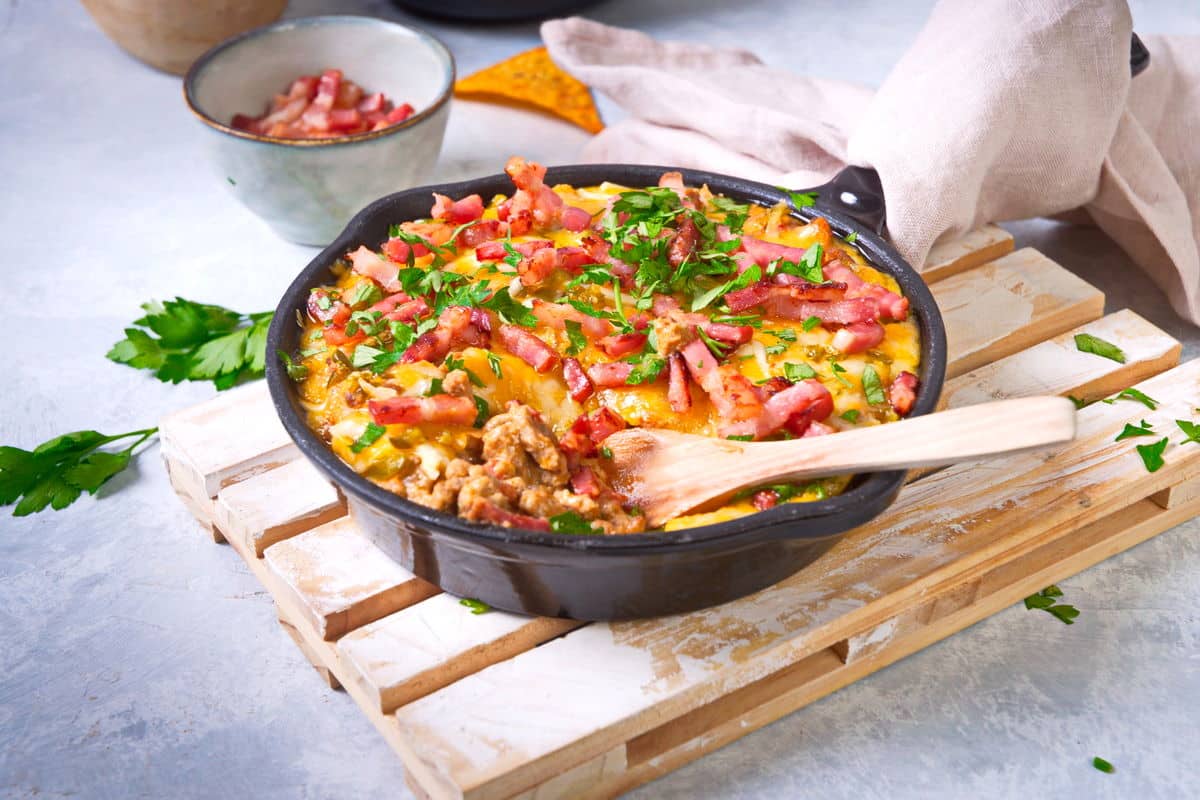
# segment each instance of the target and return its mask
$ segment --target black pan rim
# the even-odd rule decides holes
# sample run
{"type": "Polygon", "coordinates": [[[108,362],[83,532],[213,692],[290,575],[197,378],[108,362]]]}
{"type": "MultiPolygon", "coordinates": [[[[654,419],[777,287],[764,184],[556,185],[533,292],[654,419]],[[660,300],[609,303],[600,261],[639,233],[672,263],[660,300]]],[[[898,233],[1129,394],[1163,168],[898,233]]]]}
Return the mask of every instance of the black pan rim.
{"type": "MultiPolygon", "coordinates": [[[[889,503],[904,483],[904,471],[859,474],[846,492],[822,501],[781,504],[768,510],[720,523],[670,532],[663,531],[615,536],[576,536],[478,524],[408,501],[359,476],[310,430],[297,407],[293,384],[275,353],[295,349],[284,346],[290,329],[299,330],[295,322],[296,311],[304,308],[310,288],[329,281],[329,266],[361,243],[375,249],[381,242],[367,242],[363,231],[401,200],[438,193],[456,197],[471,193],[494,194],[491,184],[511,186],[503,173],[468,180],[418,187],[382,197],[359,212],[336,239],[309,262],[284,292],[268,331],[266,376],[273,403],[284,427],[301,452],[343,490],[409,525],[423,526],[485,547],[512,544],[613,555],[661,553],[690,549],[695,544],[778,536],[796,539],[822,539],[832,535],[829,522],[845,517],[845,530],[862,523],[860,509],[889,503]],[[803,531],[805,521],[824,521],[811,532],[803,531]]],[[[872,265],[897,279],[916,317],[921,335],[921,384],[911,417],[935,411],[944,382],[947,354],[944,325],[932,294],[922,278],[885,239],[818,200],[814,207],[792,211],[801,220],[823,215],[838,236],[858,235],[854,243],[872,265]]],[[[716,173],[657,165],[585,164],[550,167],[547,182],[589,185],[606,181],[633,186],[653,185],[664,171],[680,171],[689,185],[707,184],[715,191],[769,205],[788,199],[782,188],[716,173]]],[[[405,220],[389,216],[388,224],[405,220]]]]}

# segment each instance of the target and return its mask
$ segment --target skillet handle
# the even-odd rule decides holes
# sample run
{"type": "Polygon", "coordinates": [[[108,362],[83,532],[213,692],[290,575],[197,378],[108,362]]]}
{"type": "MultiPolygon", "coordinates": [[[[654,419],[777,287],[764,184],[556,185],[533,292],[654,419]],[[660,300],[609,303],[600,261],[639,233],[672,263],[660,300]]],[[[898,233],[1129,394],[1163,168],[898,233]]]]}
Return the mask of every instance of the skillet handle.
{"type": "MultiPolygon", "coordinates": [[[[843,169],[824,185],[808,190],[817,194],[816,207],[848,216],[878,235],[885,235],[886,223],[886,205],[880,177],[873,168],[852,165],[843,169]]],[[[1135,32],[1131,37],[1130,74],[1135,77],[1149,66],[1151,56],[1149,50],[1135,32]]]]}

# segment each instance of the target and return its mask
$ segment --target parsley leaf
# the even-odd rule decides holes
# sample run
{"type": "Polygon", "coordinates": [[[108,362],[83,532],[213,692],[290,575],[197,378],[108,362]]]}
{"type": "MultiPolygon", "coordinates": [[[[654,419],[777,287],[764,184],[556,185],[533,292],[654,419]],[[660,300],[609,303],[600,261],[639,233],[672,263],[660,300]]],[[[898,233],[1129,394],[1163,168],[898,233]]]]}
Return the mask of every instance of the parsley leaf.
{"type": "Polygon", "coordinates": [[[504,322],[528,328],[537,327],[538,319],[532,311],[514,299],[506,289],[500,289],[493,294],[491,298],[478,304],[482,307],[494,311],[504,322]]]}
{"type": "Polygon", "coordinates": [[[1143,461],[1147,471],[1152,473],[1161,468],[1164,464],[1163,454],[1168,444],[1169,439],[1165,437],[1153,444],[1139,445],[1136,448],[1143,461]]]}
{"type": "Polygon", "coordinates": [[[1120,348],[1113,344],[1090,334],[1083,333],[1073,336],[1078,351],[1089,353],[1110,359],[1119,363],[1126,363],[1126,356],[1120,348]]]}
{"type": "Polygon", "coordinates": [[[458,370],[462,370],[467,376],[471,384],[481,388],[487,384],[465,365],[465,360],[458,356],[452,354],[445,356],[444,365],[448,372],[458,370]]]}
{"type": "Polygon", "coordinates": [[[808,332],[821,325],[822,321],[820,317],[814,316],[810,316],[801,324],[804,331],[808,332]]]}
{"type": "Polygon", "coordinates": [[[350,301],[351,308],[360,308],[373,305],[382,299],[382,293],[378,286],[372,281],[365,281],[357,286],[355,293],[350,301]]]}
{"type": "Polygon", "coordinates": [[[309,371],[307,367],[298,360],[294,361],[287,353],[281,350],[277,350],[277,355],[284,364],[287,373],[290,379],[294,381],[301,381],[308,377],[309,371]]]}
{"type": "Polygon", "coordinates": [[[866,397],[867,401],[873,405],[878,405],[886,402],[886,397],[878,374],[872,365],[866,365],[863,370],[861,379],[862,387],[866,397]]]}
{"type": "Polygon", "coordinates": [[[645,353],[625,380],[626,385],[637,385],[655,381],[667,364],[667,360],[661,356],[653,353],[645,353]]]}
{"type": "Polygon", "coordinates": [[[1096,769],[1107,774],[1111,774],[1115,772],[1115,768],[1113,764],[1098,756],[1093,758],[1092,763],[1095,769],[1096,769]]]}
{"type": "Polygon", "coordinates": [[[857,239],[857,232],[852,232],[844,238],[844,241],[849,244],[855,243],[857,239]]]}
{"type": "Polygon", "coordinates": [[[1046,611],[1053,615],[1065,624],[1073,624],[1080,613],[1078,609],[1071,605],[1059,604],[1056,599],[1063,595],[1062,590],[1055,585],[1050,585],[1039,592],[1024,599],[1025,609],[1037,609],[1046,611]]]}
{"type": "Polygon", "coordinates": [[[561,514],[550,517],[549,521],[551,529],[554,533],[577,535],[599,535],[604,534],[602,530],[595,528],[586,520],[575,511],[567,511],[561,514]]]}
{"type": "Polygon", "coordinates": [[[490,368],[497,378],[503,378],[503,376],[500,357],[495,353],[488,351],[486,357],[490,368]]]}
{"type": "Polygon", "coordinates": [[[243,378],[261,375],[266,365],[266,335],[272,316],[270,312],[246,315],[217,306],[197,303],[178,297],[170,301],[145,303],[141,306],[147,313],[124,330],[126,338],[113,345],[106,357],[115,362],[153,371],[156,378],[165,382],[178,383],[184,380],[212,380],[218,389],[227,389],[243,378]]]}
{"type": "Polygon", "coordinates": [[[746,434],[742,435],[732,435],[724,437],[728,440],[747,442],[753,441],[755,437],[753,434],[746,434]]]}
{"type": "Polygon", "coordinates": [[[860,415],[860,411],[856,409],[850,409],[840,414],[841,418],[849,422],[853,423],[857,421],[860,415]]]}
{"type": "Polygon", "coordinates": [[[477,615],[483,614],[492,610],[491,606],[477,599],[471,598],[461,598],[459,604],[469,609],[472,614],[477,615]]]}
{"type": "Polygon", "coordinates": [[[471,395],[477,410],[477,415],[473,423],[473,427],[478,428],[482,428],[490,416],[490,409],[486,400],[476,395],[471,395]]]}
{"type": "Polygon", "coordinates": [[[797,337],[795,331],[791,329],[780,329],[778,330],[765,330],[764,332],[787,342],[793,342],[797,341],[797,337]]]}
{"type": "Polygon", "coordinates": [[[1114,441],[1120,441],[1127,438],[1142,436],[1151,436],[1155,435],[1151,425],[1142,419],[1140,426],[1135,426],[1126,422],[1123,430],[1117,435],[1114,441]]]}
{"type": "Polygon", "coordinates": [[[1158,402],[1139,390],[1133,388],[1129,388],[1122,391],[1114,397],[1103,400],[1103,402],[1110,405],[1119,400],[1130,400],[1142,403],[1151,410],[1155,410],[1158,406],[1158,402]]]}
{"type": "Polygon", "coordinates": [[[817,377],[817,373],[809,364],[788,362],[783,365],[784,377],[793,383],[817,377]]]}
{"type": "Polygon", "coordinates": [[[137,447],[157,432],[157,427],[110,436],[91,430],[73,432],[50,439],[31,451],[9,446],[0,446],[0,507],[16,503],[13,516],[23,516],[42,511],[48,506],[57,511],[71,505],[84,491],[94,495],[103,484],[128,466],[137,447]],[[101,450],[105,444],[136,437],[131,445],[119,451],[101,450]]]}
{"type": "Polygon", "coordinates": [[[853,386],[844,376],[846,369],[836,361],[831,361],[830,364],[835,378],[845,386],[849,388],[853,386]]]}
{"type": "Polygon", "coordinates": [[[583,333],[581,324],[575,320],[565,320],[564,323],[569,343],[566,354],[570,356],[577,356],[587,345],[587,339],[583,333]]]}
{"type": "Polygon", "coordinates": [[[814,205],[818,196],[815,191],[805,192],[798,192],[779,186],[778,189],[786,194],[795,209],[810,207],[814,205]]]}
{"type": "Polygon", "coordinates": [[[1176,419],[1176,424],[1187,438],[1180,443],[1181,445],[1191,442],[1200,444],[1200,424],[1184,420],[1176,419]]]}
{"type": "Polygon", "coordinates": [[[386,427],[375,423],[376,422],[370,422],[356,441],[352,444],[350,449],[354,453],[358,453],[371,445],[386,433],[386,427]]]}

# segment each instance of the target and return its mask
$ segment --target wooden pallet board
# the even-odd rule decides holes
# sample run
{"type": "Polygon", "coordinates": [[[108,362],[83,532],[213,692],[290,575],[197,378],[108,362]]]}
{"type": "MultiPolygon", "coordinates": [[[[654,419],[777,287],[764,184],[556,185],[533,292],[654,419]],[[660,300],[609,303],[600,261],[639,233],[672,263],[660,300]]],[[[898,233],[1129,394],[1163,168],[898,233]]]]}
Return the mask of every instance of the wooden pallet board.
{"type": "Polygon", "coordinates": [[[1033,250],[1012,252],[1011,236],[991,226],[935,249],[924,271],[945,314],[952,355],[944,401],[954,407],[1004,397],[1057,392],[1092,402],[1136,383],[1163,403],[1155,412],[1128,401],[1088,406],[1080,412],[1080,439],[1052,456],[1032,454],[949,468],[911,483],[885,516],[847,535],[829,554],[779,585],[718,608],[651,621],[589,624],[495,612],[477,615],[395,564],[357,532],[333,489],[284,440],[264,388],[251,387],[165,420],[164,453],[176,490],[197,518],[225,537],[274,596],[284,628],[330,685],[341,684],[405,762],[410,784],[420,797],[609,797],[654,778],[1168,527],[1200,512],[1200,448],[1170,447],[1164,469],[1147,474],[1129,443],[1110,441],[1125,422],[1146,418],[1160,430],[1192,412],[1200,396],[1200,361],[1175,368],[1180,344],[1130,311],[1102,316],[1103,295],[1033,250]],[[1128,355],[1124,365],[1078,351],[1072,345],[1075,332],[1087,332],[1118,343],[1128,355]],[[226,430],[253,431],[263,452],[222,441],[226,430]]]}

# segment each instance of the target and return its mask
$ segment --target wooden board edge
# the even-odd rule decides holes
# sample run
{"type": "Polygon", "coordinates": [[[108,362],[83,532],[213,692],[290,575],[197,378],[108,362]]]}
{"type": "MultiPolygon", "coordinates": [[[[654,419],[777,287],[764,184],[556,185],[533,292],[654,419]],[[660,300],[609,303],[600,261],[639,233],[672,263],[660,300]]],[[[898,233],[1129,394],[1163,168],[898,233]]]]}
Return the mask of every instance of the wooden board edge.
{"type": "Polygon", "coordinates": [[[924,264],[918,271],[927,283],[935,282],[1007,255],[1014,250],[1015,240],[1011,233],[996,225],[988,224],[967,232],[960,237],[946,242],[934,244],[924,264]],[[961,255],[951,255],[958,248],[967,248],[961,255]]]}

